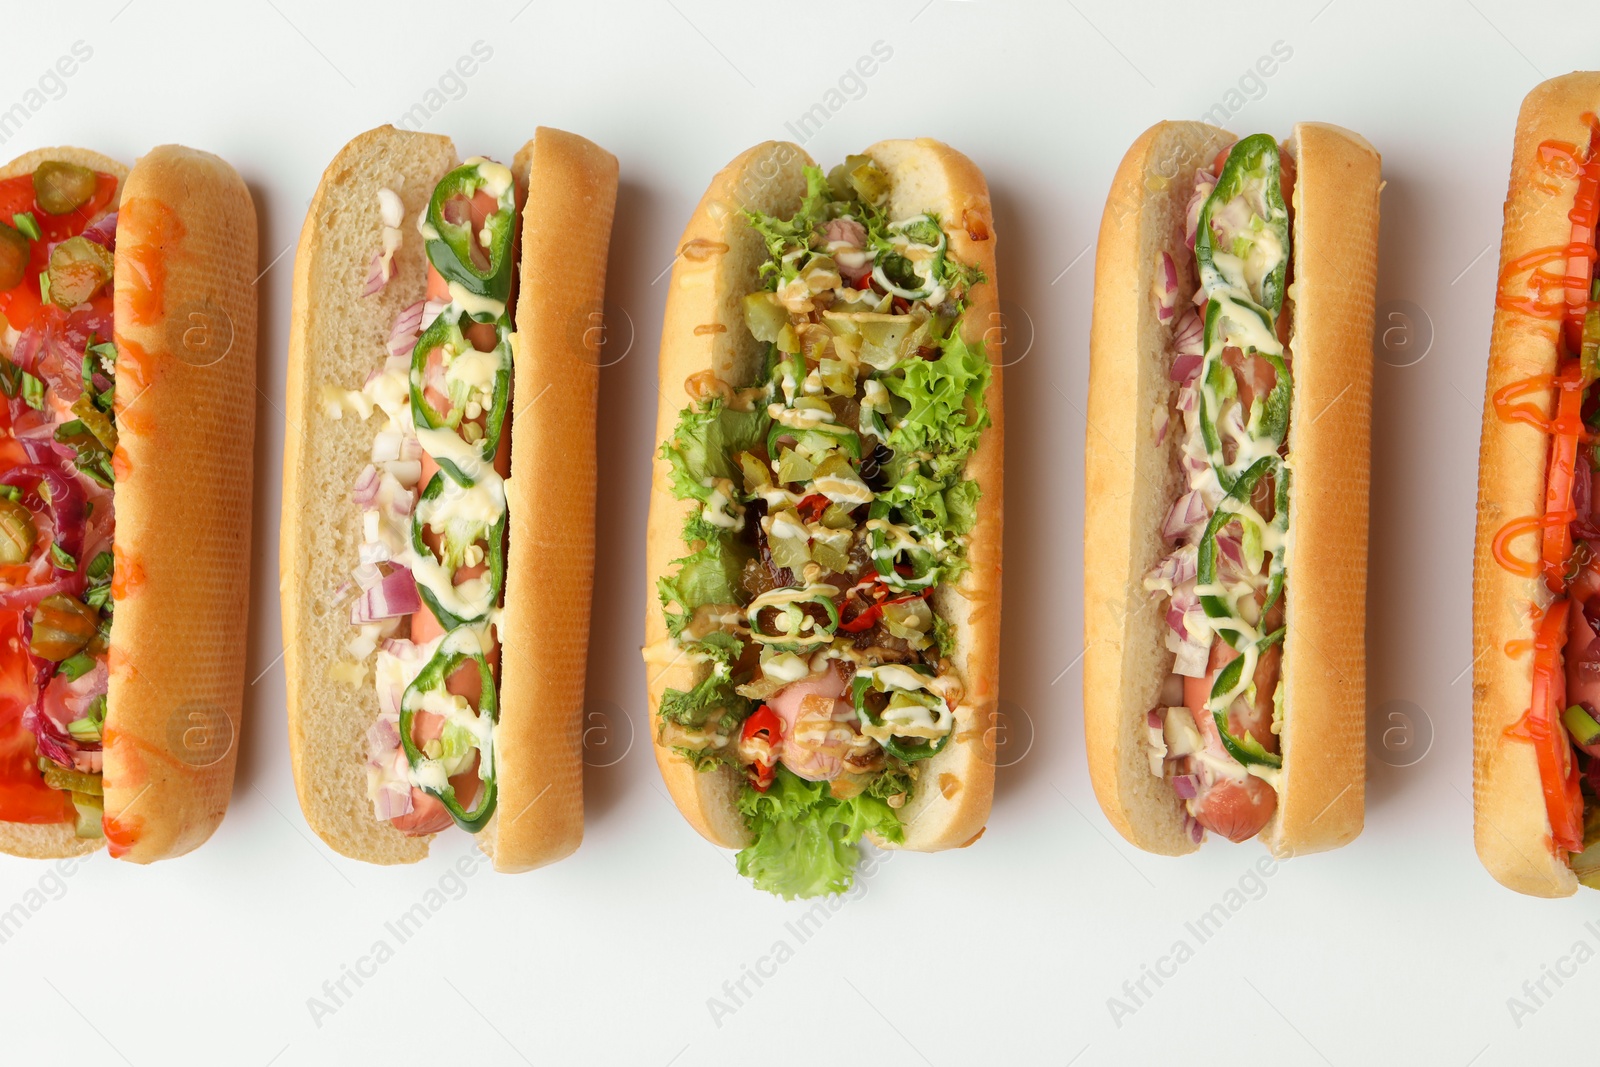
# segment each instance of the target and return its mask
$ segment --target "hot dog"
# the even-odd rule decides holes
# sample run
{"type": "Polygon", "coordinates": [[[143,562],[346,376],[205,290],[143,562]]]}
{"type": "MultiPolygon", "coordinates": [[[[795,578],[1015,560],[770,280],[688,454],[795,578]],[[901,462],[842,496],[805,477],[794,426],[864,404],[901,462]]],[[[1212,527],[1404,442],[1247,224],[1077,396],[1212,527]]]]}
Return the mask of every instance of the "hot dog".
{"type": "Polygon", "coordinates": [[[1498,881],[1522,893],[1539,896],[1570,896],[1580,884],[1600,887],[1600,806],[1595,799],[1600,776],[1600,648],[1595,638],[1600,610],[1600,533],[1595,510],[1595,437],[1600,319],[1594,287],[1595,232],[1600,200],[1600,72],[1577,72],[1543,82],[1525,98],[1517,124],[1505,216],[1480,450],[1474,586],[1474,795],[1476,848],[1483,864],[1498,881]]]}
{"type": "Polygon", "coordinates": [[[1171,855],[1193,851],[1209,831],[1237,842],[1258,836],[1278,856],[1335,848],[1359,834],[1363,817],[1364,609],[1371,374],[1371,342],[1380,158],[1360,137],[1336,127],[1303,122],[1283,145],[1264,133],[1242,138],[1201,123],[1158,123],[1134,144],[1120,166],[1103,217],[1097,253],[1086,458],[1084,703],[1091,776],[1100,804],[1117,830],[1140,848],[1171,855]]]}
{"type": "Polygon", "coordinates": [[[226,812],[239,737],[247,618],[254,411],[257,229],[251,197],[236,172],[214,155],[163,145],[128,168],[102,155],[75,148],[39,149],[0,169],[0,552],[0,850],[22,856],[61,857],[107,847],[112,856],[143,863],[186,853],[208,839],[226,812]]]}
{"type": "Polygon", "coordinates": [[[286,436],[285,507],[280,549],[292,748],[301,805],[311,825],[336,851],[374,863],[412,862],[425,856],[429,837],[456,826],[474,834],[500,870],[526,870],[560,859],[578,846],[582,828],[580,725],[593,555],[594,445],[600,311],[617,173],[615,158],[579,136],[542,128],[509,166],[479,157],[458,164],[449,139],[382,128],[355,138],[330,165],[306,219],[297,259],[289,389],[293,432],[286,436]]]}
{"type": "Polygon", "coordinates": [[[992,720],[997,700],[1003,413],[992,213],[984,178],[968,159],[941,143],[925,140],[883,141],[824,174],[797,145],[769,141],[739,156],[715,178],[684,233],[662,335],[658,440],[648,535],[647,665],[657,761],[674,800],[692,826],[715,844],[740,850],[737,867],[761,888],[792,898],[848,889],[862,835],[885,847],[931,851],[970,844],[983,830],[993,790],[992,720]]]}

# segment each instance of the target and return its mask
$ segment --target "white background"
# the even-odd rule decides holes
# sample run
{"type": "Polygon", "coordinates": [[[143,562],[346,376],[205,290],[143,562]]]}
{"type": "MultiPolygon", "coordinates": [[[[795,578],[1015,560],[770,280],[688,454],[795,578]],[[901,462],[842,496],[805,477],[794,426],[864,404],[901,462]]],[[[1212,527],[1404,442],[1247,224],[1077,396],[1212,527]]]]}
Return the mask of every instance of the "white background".
{"type": "Polygon", "coordinates": [[[82,144],[127,160],[171,140],[221,153],[250,183],[261,225],[261,320],[251,647],[239,773],[228,818],[203,850],[147,870],[95,857],[70,869],[0,858],[0,911],[22,902],[28,919],[0,945],[0,1061],[233,1065],[366,1063],[875,1064],[1220,1062],[1518,1064],[1593,1043],[1590,1005],[1600,990],[1600,897],[1536,901],[1497,887],[1475,860],[1471,830],[1469,614],[1476,447],[1502,203],[1518,102],[1540,79],[1596,62],[1594,18],[1526,19],[1509,0],[1424,4],[1335,0],[1293,5],[929,2],[757,5],[725,0],[652,0],[623,7],[500,0],[468,5],[389,3],[364,12],[317,0],[180,3],[7,3],[0,110],[18,101],[80,39],[93,56],[4,142],[0,157],[51,144],[82,144]],[[930,135],[957,145],[986,171],[995,202],[1001,291],[1010,317],[1004,695],[1011,716],[993,815],[984,840],[964,852],[893,856],[803,940],[790,927],[807,909],[754,893],[668,802],[649,754],[640,645],[646,590],[641,549],[656,399],[654,358],[669,266],[684,222],[713,172],[742,149],[785,131],[880,39],[894,54],[805,146],[826,165],[881,137],[930,135]],[[508,157],[541,123],[583,133],[619,156],[622,178],[608,284],[610,365],[601,376],[599,554],[589,686],[590,768],[584,846],[559,866],[519,877],[450,873],[473,850],[462,834],[444,837],[427,863],[389,870],[339,858],[309,831],[296,805],[286,745],[276,575],[283,381],[293,242],[322,169],[347,139],[408,110],[481,38],[494,54],[427,123],[469,153],[508,157]],[[1182,861],[1143,855],[1115,835],[1095,804],[1085,769],[1081,721],[1082,457],[1094,240],[1109,179],[1130,142],[1158,118],[1195,118],[1222,102],[1277,41],[1293,55],[1231,99],[1234,131],[1286,134],[1297,119],[1329,120],[1362,132],[1384,155],[1379,313],[1400,330],[1377,349],[1368,670],[1373,734],[1366,830],[1349,848],[1252,875],[1265,850],[1216,842],[1182,861]],[[384,924],[442,899],[420,931],[402,944],[384,924]],[[1203,943],[1184,925],[1220,903],[1229,919],[1203,943]],[[1574,976],[1532,992],[1548,964],[1574,976]],[[1147,965],[1174,975],[1131,992],[1147,965]],[[1193,958],[1162,962],[1181,938],[1193,958]]]}

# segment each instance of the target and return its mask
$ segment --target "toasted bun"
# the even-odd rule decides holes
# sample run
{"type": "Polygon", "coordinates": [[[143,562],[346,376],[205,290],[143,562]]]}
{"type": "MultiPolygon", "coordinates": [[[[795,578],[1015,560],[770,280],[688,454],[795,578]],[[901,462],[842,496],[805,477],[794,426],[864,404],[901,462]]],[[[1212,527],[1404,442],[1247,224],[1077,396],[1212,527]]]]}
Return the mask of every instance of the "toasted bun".
{"type": "MultiPolygon", "coordinates": [[[[968,844],[980,834],[989,811],[993,789],[992,734],[998,690],[1000,565],[1003,500],[1001,465],[1003,430],[1001,331],[985,329],[999,321],[992,213],[984,178],[970,160],[937,141],[922,139],[879,142],[866,151],[892,176],[891,218],[937,211],[950,234],[951,254],[986,271],[989,283],[975,288],[961,328],[968,341],[984,341],[993,374],[986,401],[993,421],[966,471],[981,487],[979,517],[969,542],[970,569],[957,587],[939,587],[935,604],[952,625],[958,650],[954,659],[968,695],[951,744],[924,766],[918,788],[902,814],[906,849],[930,851],[968,844]]],[[[803,168],[813,162],[801,148],[788,142],[766,142],[740,155],[716,176],[687,225],[673,272],[662,335],[657,441],[669,439],[689,398],[683,386],[688,376],[708,369],[733,386],[747,385],[760,371],[761,350],[743,325],[742,297],[759,287],[758,272],[767,257],[765,245],[740,213],[746,209],[787,217],[797,210],[805,190],[803,168]]],[[[700,670],[672,648],[656,591],[656,581],[672,571],[671,561],[684,553],[680,531],[691,504],[672,497],[670,463],[656,454],[647,539],[646,659],[652,728],[665,690],[692,688],[700,670]]],[[[728,766],[702,773],[659,742],[654,753],[671,796],[690,824],[711,842],[731,849],[749,844],[749,832],[735,805],[742,786],[740,775],[728,766]]]]}
{"type": "MultiPolygon", "coordinates": [[[[1556,371],[1559,324],[1496,306],[1493,323],[1480,448],[1478,511],[1474,563],[1474,821],[1476,850],[1483,864],[1499,882],[1522,893],[1548,897],[1572,895],[1580,884],[1565,861],[1556,857],[1533,745],[1505,737],[1505,731],[1529,709],[1532,696],[1532,652],[1513,655],[1507,649],[1533,637],[1531,608],[1544,608],[1552,599],[1542,580],[1522,578],[1506,570],[1494,559],[1492,543],[1499,530],[1513,518],[1543,515],[1548,435],[1534,426],[1500,419],[1491,400],[1497,391],[1518,380],[1556,371]]],[[[1585,146],[1590,128],[1581,116],[1600,107],[1600,73],[1578,72],[1546,81],[1533,89],[1523,102],[1516,131],[1500,253],[1500,267],[1536,248],[1568,244],[1577,179],[1539,166],[1538,146],[1549,138],[1585,146]]],[[[1535,394],[1523,399],[1549,413],[1551,397],[1535,394]]],[[[1531,538],[1515,541],[1514,550],[1528,556],[1531,538]]]]}
{"type": "MultiPolygon", "coordinates": [[[[499,798],[496,815],[478,839],[500,870],[525,871],[565,856],[577,847],[582,831],[580,725],[593,565],[594,435],[600,313],[617,171],[613,157],[580,137],[543,127],[513,160],[523,209],[512,420],[512,476],[508,482],[509,541],[502,642],[499,798]]],[[[365,733],[380,713],[374,687],[335,681],[328,672],[345,658],[350,631],[344,605],[333,600],[355,560],[361,514],[349,501],[350,486],[369,458],[375,428],[353,417],[329,420],[321,400],[322,386],[357,387],[380,360],[396,315],[426,289],[427,259],[413,224],[458,158],[448,138],[383,127],[358,136],[331,162],[313,199],[297,252],[290,352],[283,517],[280,563],[291,751],[299,800],[309,823],[332,848],[350,857],[381,864],[415,862],[427,855],[429,838],[407,836],[373,817],[365,785],[365,733]],[[406,215],[394,278],[374,297],[359,296],[381,228],[377,192],[386,186],[400,196],[406,215]]]]}
{"type": "Polygon", "coordinates": [[[596,409],[606,267],[618,178],[616,158],[583,137],[541,127],[514,160],[518,181],[526,185],[516,326],[519,341],[513,386],[512,465],[508,487],[509,545],[502,624],[501,724],[497,733],[500,793],[495,817],[480,836],[498,871],[525,871],[557,860],[577,849],[582,837],[582,719],[594,560],[596,409]]]}
{"type": "MultiPolygon", "coordinates": [[[[1371,377],[1370,344],[1375,280],[1379,156],[1363,139],[1338,127],[1304,123],[1285,146],[1296,160],[1292,309],[1295,384],[1289,444],[1294,470],[1292,548],[1286,598],[1284,761],[1277,813],[1260,836],[1274,855],[1286,856],[1338,847],[1359,834],[1364,811],[1365,581],[1371,377]],[[1322,419],[1335,403],[1340,418],[1322,419]]],[[[1150,295],[1156,255],[1183,246],[1185,215],[1196,172],[1235,137],[1201,123],[1158,123],[1135,143],[1119,168],[1102,222],[1098,248],[1086,454],[1086,543],[1097,546],[1085,569],[1085,722],[1092,783],[1109,820],[1131,843],[1158,854],[1179,855],[1197,847],[1184,832],[1184,808],[1167,781],[1149,774],[1144,724],[1173,662],[1164,644],[1165,622],[1141,580],[1167,551],[1158,533],[1166,510],[1182,487],[1177,433],[1155,444],[1153,414],[1171,405],[1177,386],[1166,377],[1168,330],[1158,322],[1150,295]]],[[[1181,293],[1196,286],[1192,259],[1175,255],[1181,293]]]]}
{"type": "MultiPolygon", "coordinates": [[[[107,158],[79,150],[46,149],[18,159],[2,176],[28,172],[45,159],[63,159],[121,176],[114,289],[117,360],[116,613],[112,632],[104,765],[106,826],[112,854],[140,863],[181,855],[208,839],[226,811],[237,753],[247,624],[255,371],[257,229],[250,194],[232,168],[213,155],[165,145],[144,156],[129,173],[107,158]]],[[[0,848],[28,855],[71,855],[99,847],[72,837],[71,827],[6,827],[0,833],[0,848]]]]}

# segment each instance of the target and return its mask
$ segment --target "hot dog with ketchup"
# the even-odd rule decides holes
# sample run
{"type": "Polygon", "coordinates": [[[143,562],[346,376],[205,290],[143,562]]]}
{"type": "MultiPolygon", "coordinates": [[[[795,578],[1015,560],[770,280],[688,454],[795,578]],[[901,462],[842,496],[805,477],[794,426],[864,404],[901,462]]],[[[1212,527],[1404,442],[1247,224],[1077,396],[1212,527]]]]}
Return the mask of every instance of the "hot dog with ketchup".
{"type": "Polygon", "coordinates": [[[72,147],[34,151],[0,170],[0,547],[0,850],[24,856],[66,856],[106,846],[114,857],[145,863],[185,853],[209,838],[226,811],[239,737],[248,595],[255,367],[256,222],[249,193],[234,170],[214,155],[163,145],[128,168],[104,156],[72,147]]]}

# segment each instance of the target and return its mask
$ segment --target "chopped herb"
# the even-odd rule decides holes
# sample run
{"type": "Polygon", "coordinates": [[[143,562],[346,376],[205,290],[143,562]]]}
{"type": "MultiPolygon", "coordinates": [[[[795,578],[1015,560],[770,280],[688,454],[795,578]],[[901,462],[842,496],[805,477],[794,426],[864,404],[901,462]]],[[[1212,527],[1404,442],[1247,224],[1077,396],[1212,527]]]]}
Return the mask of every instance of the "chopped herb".
{"type": "Polygon", "coordinates": [[[110,587],[108,583],[89,587],[86,591],[83,598],[84,603],[98,609],[105,609],[110,597],[110,587]]]}
{"type": "Polygon", "coordinates": [[[80,651],[67,659],[60,662],[58,672],[63,675],[69,680],[75,680],[94,668],[95,660],[86,653],[80,651]]]}
{"type": "Polygon", "coordinates": [[[74,557],[62,549],[59,544],[52,542],[50,549],[51,558],[57,567],[74,572],[77,568],[77,563],[74,557]]]}
{"type": "Polygon", "coordinates": [[[19,371],[22,397],[28,406],[36,410],[42,410],[44,403],[44,386],[42,381],[26,371],[19,371]]]}
{"type": "Polygon", "coordinates": [[[42,233],[32,212],[16,213],[11,217],[15,228],[33,240],[37,241],[42,239],[42,233]]]}
{"type": "Polygon", "coordinates": [[[16,397],[19,388],[21,371],[19,367],[8,358],[0,355],[0,391],[7,399],[16,397]]]}
{"type": "Polygon", "coordinates": [[[46,304],[51,303],[50,288],[50,282],[48,272],[40,272],[39,277],[39,282],[42,302],[46,304]]]}
{"type": "Polygon", "coordinates": [[[97,581],[109,577],[112,573],[114,565],[114,558],[111,552],[101,551],[90,562],[87,569],[87,577],[92,581],[97,581]]]}
{"type": "Polygon", "coordinates": [[[15,486],[6,485],[0,487],[0,495],[9,500],[16,502],[20,502],[22,495],[20,488],[15,486]]]}

